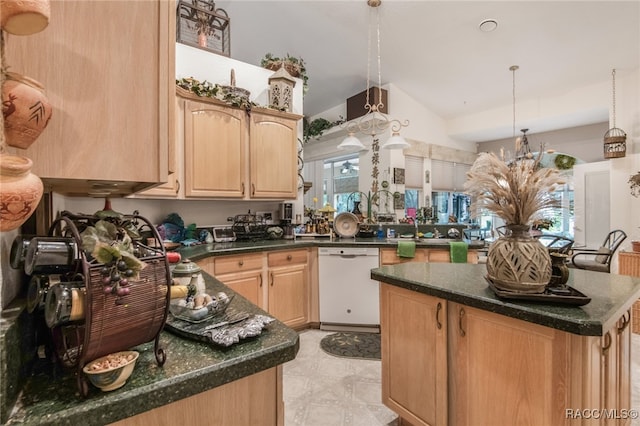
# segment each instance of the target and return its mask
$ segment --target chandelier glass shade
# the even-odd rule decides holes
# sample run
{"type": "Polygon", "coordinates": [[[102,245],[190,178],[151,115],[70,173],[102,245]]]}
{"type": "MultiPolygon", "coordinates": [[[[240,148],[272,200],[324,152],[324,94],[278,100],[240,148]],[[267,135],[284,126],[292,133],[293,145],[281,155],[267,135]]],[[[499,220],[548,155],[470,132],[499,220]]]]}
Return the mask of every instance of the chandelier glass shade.
{"type": "Polygon", "coordinates": [[[390,149],[399,149],[411,146],[399,133],[402,128],[410,125],[408,120],[401,121],[397,119],[390,119],[387,115],[380,112],[384,105],[382,101],[380,38],[380,23],[378,9],[382,0],[367,0],[367,4],[370,8],[369,13],[368,38],[366,103],[364,107],[367,111],[363,116],[356,120],[353,120],[345,124],[348,135],[338,146],[338,149],[361,150],[366,150],[365,146],[355,135],[359,133],[371,135],[375,139],[376,134],[390,129],[392,133],[391,138],[386,142],[382,144],[381,148],[390,149]],[[372,16],[375,12],[376,21],[375,25],[376,35],[378,86],[379,94],[377,103],[371,104],[370,98],[371,51],[372,37],[372,16]]]}

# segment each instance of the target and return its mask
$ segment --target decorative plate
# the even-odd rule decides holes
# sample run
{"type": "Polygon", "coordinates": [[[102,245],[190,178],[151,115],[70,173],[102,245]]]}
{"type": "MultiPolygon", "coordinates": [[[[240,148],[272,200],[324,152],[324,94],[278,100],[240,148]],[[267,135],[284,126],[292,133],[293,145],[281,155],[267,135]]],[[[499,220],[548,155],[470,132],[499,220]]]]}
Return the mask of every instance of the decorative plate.
{"type": "Polygon", "coordinates": [[[350,238],[355,237],[359,230],[359,224],[357,216],[352,213],[348,212],[342,212],[337,215],[334,220],[334,230],[338,236],[345,238],[350,238]]]}

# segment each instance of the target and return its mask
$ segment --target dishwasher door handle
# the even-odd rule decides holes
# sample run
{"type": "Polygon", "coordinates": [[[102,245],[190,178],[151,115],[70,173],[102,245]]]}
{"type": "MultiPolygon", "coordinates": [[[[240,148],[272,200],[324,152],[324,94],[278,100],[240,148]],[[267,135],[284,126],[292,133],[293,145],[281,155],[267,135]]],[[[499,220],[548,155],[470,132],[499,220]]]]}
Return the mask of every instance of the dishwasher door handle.
{"type": "Polygon", "coordinates": [[[334,254],[330,256],[337,256],[341,258],[348,259],[352,259],[358,257],[363,257],[366,255],[350,254],[334,254]]]}

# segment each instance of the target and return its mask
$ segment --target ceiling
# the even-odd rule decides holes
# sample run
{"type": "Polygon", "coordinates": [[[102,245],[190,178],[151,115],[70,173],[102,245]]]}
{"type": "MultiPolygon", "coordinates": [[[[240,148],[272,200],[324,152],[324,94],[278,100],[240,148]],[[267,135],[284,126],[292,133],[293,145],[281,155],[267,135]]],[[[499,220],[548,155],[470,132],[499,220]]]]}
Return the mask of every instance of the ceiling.
{"type": "MultiPolygon", "coordinates": [[[[517,64],[520,68],[516,73],[516,97],[518,102],[533,98],[562,94],[575,89],[611,80],[611,70],[634,70],[640,66],[640,1],[420,1],[384,0],[378,10],[380,19],[382,84],[392,83],[426,108],[446,120],[513,104],[513,93],[511,65],[517,64]],[[499,25],[494,32],[480,32],[479,23],[486,19],[495,19],[499,25]]],[[[309,78],[309,89],[304,99],[305,116],[313,116],[342,103],[349,97],[366,89],[367,72],[367,35],[370,9],[365,0],[321,1],[313,0],[285,1],[257,1],[231,0],[216,2],[216,7],[224,9],[231,19],[231,56],[244,62],[258,64],[266,52],[281,56],[288,54],[304,58],[309,78]]],[[[374,37],[372,55],[372,80],[377,80],[374,37]]],[[[584,118],[587,124],[595,118],[584,118]]]]}

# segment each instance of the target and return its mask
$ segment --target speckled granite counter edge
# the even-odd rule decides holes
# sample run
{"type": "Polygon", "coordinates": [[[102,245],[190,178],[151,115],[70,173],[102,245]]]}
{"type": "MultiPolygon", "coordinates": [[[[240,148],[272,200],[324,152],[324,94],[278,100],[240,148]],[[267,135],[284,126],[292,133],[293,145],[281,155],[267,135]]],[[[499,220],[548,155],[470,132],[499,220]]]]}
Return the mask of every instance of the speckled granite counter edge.
{"type": "MultiPolygon", "coordinates": [[[[220,348],[208,343],[186,339],[167,331],[161,332],[160,345],[167,353],[167,364],[163,367],[157,366],[153,350],[153,342],[144,343],[134,348],[141,353],[134,373],[123,388],[112,392],[101,392],[91,386],[88,399],[80,399],[73,372],[52,375],[42,374],[21,379],[17,385],[23,385],[14,407],[12,398],[3,396],[3,419],[7,424],[102,425],[114,422],[205,391],[264,370],[280,365],[295,358],[299,348],[298,333],[276,320],[269,324],[263,334],[227,348],[220,348]],[[193,368],[189,364],[189,356],[196,356],[193,368]],[[167,371],[169,361],[180,364],[172,366],[171,371],[167,371]]],[[[15,333],[19,318],[27,316],[23,309],[3,319],[3,355],[10,351],[15,353],[15,337],[20,333],[15,333]]],[[[267,314],[236,293],[232,306],[250,312],[267,314]]],[[[204,273],[207,287],[215,291],[234,292],[214,278],[204,273]]],[[[22,372],[24,366],[17,366],[22,372]]]]}
{"type": "MultiPolygon", "coordinates": [[[[267,240],[251,242],[245,242],[241,241],[225,243],[204,244],[180,248],[176,250],[184,257],[195,261],[209,257],[214,256],[260,252],[276,250],[286,250],[310,247],[362,247],[385,248],[393,248],[397,247],[397,241],[373,238],[326,238],[301,238],[294,240],[267,240]]],[[[415,243],[417,248],[425,248],[449,250],[448,242],[431,239],[424,239],[415,243]]],[[[473,241],[469,243],[469,250],[480,250],[484,248],[484,242],[473,241]]]]}
{"type": "MultiPolygon", "coordinates": [[[[599,320],[578,320],[550,311],[545,311],[539,304],[511,302],[499,299],[495,296],[488,296],[484,294],[475,294],[471,292],[455,291],[423,281],[410,280],[405,277],[387,272],[384,267],[371,270],[372,279],[421,293],[438,297],[472,307],[560,330],[579,335],[592,336],[603,336],[606,330],[610,329],[623,314],[630,309],[634,302],[640,298],[640,285],[636,286],[635,292],[629,294],[628,298],[624,303],[620,303],[607,317],[599,320]]],[[[621,276],[625,279],[640,281],[636,278],[621,276]]],[[[480,271],[483,265],[472,265],[480,271]]],[[[483,275],[478,274],[478,280],[484,281],[483,275]]],[[[409,263],[398,267],[411,267],[409,263]]],[[[579,309],[576,307],[567,307],[567,309],[579,309]]]]}

